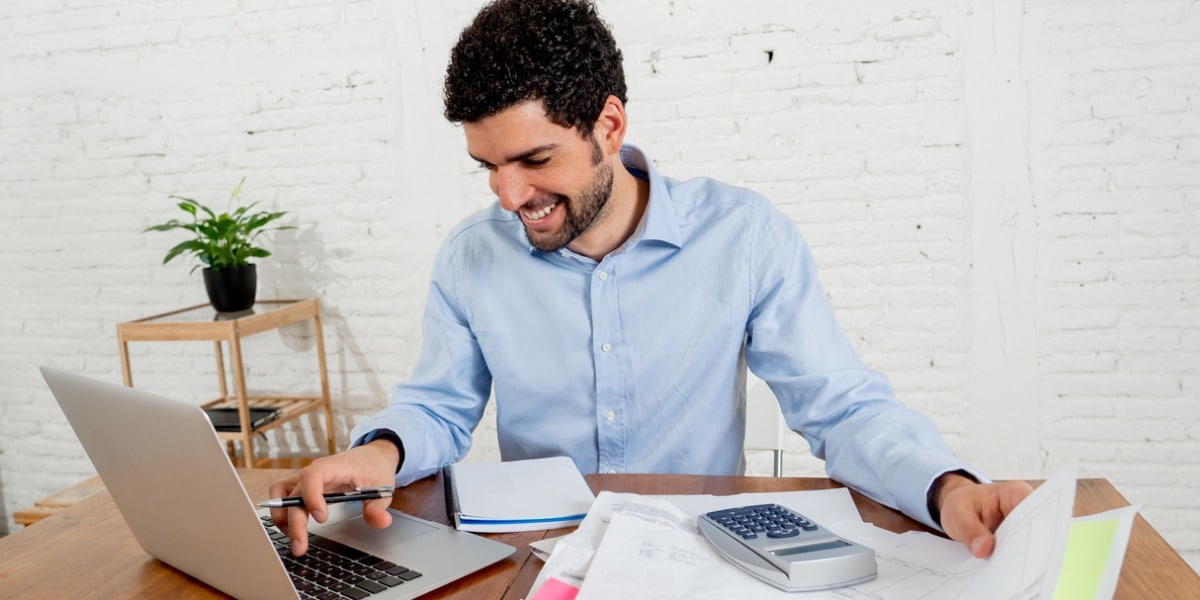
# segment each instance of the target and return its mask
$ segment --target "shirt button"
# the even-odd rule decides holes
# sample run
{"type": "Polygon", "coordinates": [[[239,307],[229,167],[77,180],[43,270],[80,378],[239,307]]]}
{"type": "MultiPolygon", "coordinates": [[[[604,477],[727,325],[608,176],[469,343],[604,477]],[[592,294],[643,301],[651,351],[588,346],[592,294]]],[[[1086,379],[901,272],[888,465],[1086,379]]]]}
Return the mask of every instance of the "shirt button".
{"type": "Polygon", "coordinates": [[[611,421],[615,420],[616,415],[615,412],[610,410],[606,413],[605,417],[607,421],[611,421]]]}
{"type": "Polygon", "coordinates": [[[611,349],[611,344],[607,343],[603,343],[601,347],[602,352],[608,353],[611,349]]]}
{"type": "Polygon", "coordinates": [[[603,281],[607,280],[608,276],[607,272],[601,272],[598,274],[598,278],[602,281],[603,281]]]}

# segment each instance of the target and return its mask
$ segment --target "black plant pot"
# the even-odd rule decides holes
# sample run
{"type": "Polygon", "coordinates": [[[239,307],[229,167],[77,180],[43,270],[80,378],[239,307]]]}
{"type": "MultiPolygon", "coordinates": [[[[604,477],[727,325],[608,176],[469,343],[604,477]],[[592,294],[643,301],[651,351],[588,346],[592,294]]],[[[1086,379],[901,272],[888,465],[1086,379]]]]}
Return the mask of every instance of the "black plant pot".
{"type": "Polygon", "coordinates": [[[204,267],[203,272],[206,291],[213,307],[219,312],[237,312],[249,309],[255,304],[257,281],[256,266],[252,264],[241,267],[218,270],[204,267]]]}

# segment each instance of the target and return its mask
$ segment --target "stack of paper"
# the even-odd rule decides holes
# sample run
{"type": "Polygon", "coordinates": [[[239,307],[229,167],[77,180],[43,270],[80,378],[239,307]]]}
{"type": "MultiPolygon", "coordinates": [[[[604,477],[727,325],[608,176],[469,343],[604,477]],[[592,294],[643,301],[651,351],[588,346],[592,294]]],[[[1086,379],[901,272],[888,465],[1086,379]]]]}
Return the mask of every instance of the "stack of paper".
{"type": "Polygon", "coordinates": [[[811,599],[1002,598],[1112,598],[1136,507],[1129,507],[1071,522],[1075,483],[1073,466],[1044,483],[1006,519],[998,532],[994,555],[988,560],[973,559],[961,544],[924,533],[895,534],[862,522],[846,490],[726,496],[644,496],[603,492],[577,531],[557,540],[532,590],[530,600],[587,600],[592,598],[741,600],[797,598],[750,577],[717,555],[695,530],[695,514],[736,505],[775,502],[806,514],[836,534],[876,550],[879,573],[874,581],[836,590],[800,594],[811,599]],[[1090,553],[1078,551],[1102,538],[1103,544],[1090,553]]]}
{"type": "Polygon", "coordinates": [[[446,488],[448,516],[459,530],[477,532],[510,532],[542,530],[573,526],[580,523],[596,498],[571,459],[564,457],[547,458],[495,463],[460,463],[446,466],[443,471],[446,488]]]}

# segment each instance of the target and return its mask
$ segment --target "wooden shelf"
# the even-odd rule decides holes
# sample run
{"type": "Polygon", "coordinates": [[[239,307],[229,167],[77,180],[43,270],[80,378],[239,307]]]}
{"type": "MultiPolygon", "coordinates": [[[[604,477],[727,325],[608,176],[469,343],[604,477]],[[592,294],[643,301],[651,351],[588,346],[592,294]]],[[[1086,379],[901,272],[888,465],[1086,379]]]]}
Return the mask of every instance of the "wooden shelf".
{"type": "Polygon", "coordinates": [[[325,418],[326,440],[330,454],[336,453],[336,447],[319,302],[313,298],[302,300],[275,300],[257,302],[250,310],[231,314],[217,313],[207,303],[119,324],[117,330],[125,386],[133,387],[128,347],[129,342],[172,341],[211,341],[214,345],[219,385],[219,399],[203,404],[205,408],[221,406],[239,408],[241,431],[219,431],[219,437],[227,442],[241,444],[241,465],[252,469],[258,464],[253,449],[255,434],[276,428],[307,413],[321,411],[325,418]],[[320,395],[303,397],[283,396],[252,396],[247,392],[241,345],[242,338],[311,319],[314,323],[320,395]],[[254,406],[275,406],[283,409],[278,419],[255,429],[249,427],[248,408],[254,406]],[[229,348],[233,390],[228,390],[222,343],[229,348]]]}

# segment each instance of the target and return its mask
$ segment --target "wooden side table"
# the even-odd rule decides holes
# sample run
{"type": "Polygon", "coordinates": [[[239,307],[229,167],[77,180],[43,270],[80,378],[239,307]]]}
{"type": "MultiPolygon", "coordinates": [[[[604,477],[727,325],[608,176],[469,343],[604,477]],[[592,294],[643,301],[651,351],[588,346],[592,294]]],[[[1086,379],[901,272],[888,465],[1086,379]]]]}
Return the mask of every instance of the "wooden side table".
{"type": "Polygon", "coordinates": [[[229,443],[240,442],[244,467],[254,468],[253,438],[255,434],[275,428],[306,413],[320,410],[324,413],[329,454],[336,453],[335,438],[319,302],[314,298],[303,300],[285,300],[259,301],[249,310],[240,313],[218,314],[208,303],[128,322],[117,324],[117,331],[125,386],[133,387],[128,347],[130,341],[213,341],[215,348],[220,397],[204,404],[203,408],[224,407],[237,407],[241,431],[217,431],[219,438],[229,443]],[[317,359],[320,378],[320,395],[311,397],[249,397],[246,388],[241,342],[242,338],[308,319],[314,320],[317,359]],[[256,428],[250,428],[249,409],[253,406],[270,406],[282,409],[279,418],[256,428]],[[233,397],[228,392],[222,348],[222,342],[228,345],[232,363],[233,397]]]}
{"type": "Polygon", "coordinates": [[[34,524],[42,519],[106,489],[100,478],[96,475],[70,487],[35,501],[34,506],[16,510],[13,514],[13,519],[16,524],[27,526],[34,524]]]}

